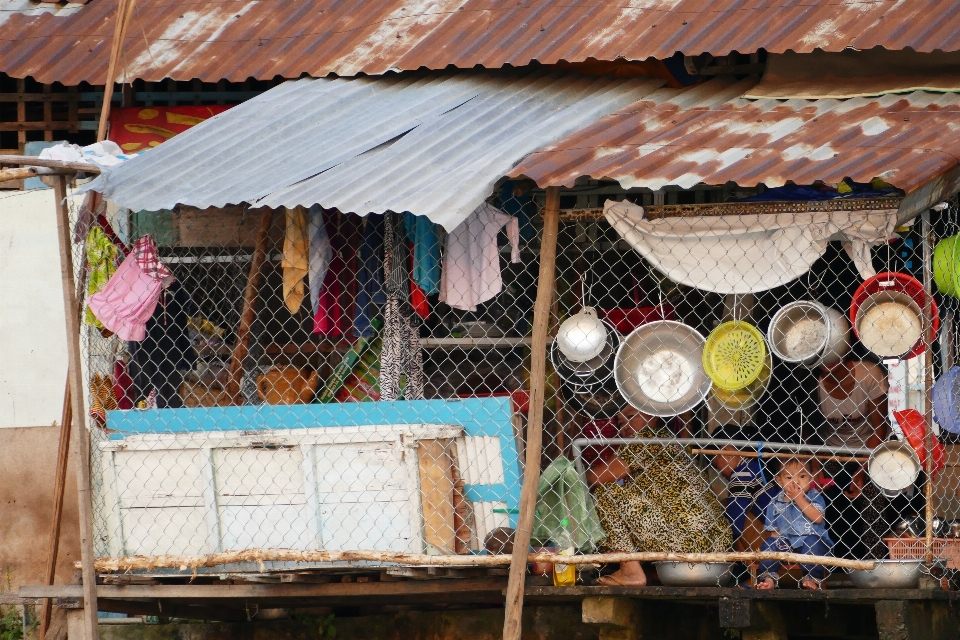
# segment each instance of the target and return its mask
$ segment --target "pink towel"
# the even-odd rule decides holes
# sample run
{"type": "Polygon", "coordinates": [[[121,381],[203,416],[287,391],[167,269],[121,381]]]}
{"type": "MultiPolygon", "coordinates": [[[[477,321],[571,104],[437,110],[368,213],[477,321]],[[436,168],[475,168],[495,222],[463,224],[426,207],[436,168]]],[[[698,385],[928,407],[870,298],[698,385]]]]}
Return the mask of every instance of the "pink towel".
{"type": "Polygon", "coordinates": [[[142,341],[146,334],[146,324],[153,314],[163,286],[162,280],[148,274],[140,267],[135,253],[131,253],[123,262],[101,291],[88,298],[88,306],[104,326],[122,339],[129,341],[142,341]]]}

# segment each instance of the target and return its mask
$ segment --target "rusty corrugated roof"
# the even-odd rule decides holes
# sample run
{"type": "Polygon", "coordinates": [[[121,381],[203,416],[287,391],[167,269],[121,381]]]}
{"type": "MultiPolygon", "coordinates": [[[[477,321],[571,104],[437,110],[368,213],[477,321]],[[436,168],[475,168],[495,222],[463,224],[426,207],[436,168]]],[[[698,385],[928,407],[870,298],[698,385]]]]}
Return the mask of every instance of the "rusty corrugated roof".
{"type": "MultiPolygon", "coordinates": [[[[954,0],[838,0],[807,3],[800,0],[642,0],[638,2],[575,2],[552,0],[203,0],[177,3],[166,0],[139,0],[125,42],[122,77],[152,81],[166,79],[216,81],[328,75],[381,74],[391,69],[499,67],[566,61],[666,58],[678,51],[688,54],[769,51],[841,51],[844,47],[960,51],[960,4],[954,0]]],[[[0,70],[14,77],[31,76],[41,82],[104,83],[117,0],[95,0],[66,16],[0,9],[0,70]]],[[[4,0],[7,9],[20,7],[22,0],[4,0]]]]}
{"type": "Polygon", "coordinates": [[[616,179],[622,186],[658,189],[668,184],[688,188],[699,183],[781,186],[788,180],[805,185],[818,180],[835,184],[847,176],[862,182],[878,176],[908,192],[960,162],[960,95],[923,92],[867,98],[803,100],[750,100],[739,98],[753,83],[716,80],[684,91],[665,101],[657,99],[662,90],[528,156],[510,174],[529,177],[542,186],[572,186],[579,176],[616,179]]]}

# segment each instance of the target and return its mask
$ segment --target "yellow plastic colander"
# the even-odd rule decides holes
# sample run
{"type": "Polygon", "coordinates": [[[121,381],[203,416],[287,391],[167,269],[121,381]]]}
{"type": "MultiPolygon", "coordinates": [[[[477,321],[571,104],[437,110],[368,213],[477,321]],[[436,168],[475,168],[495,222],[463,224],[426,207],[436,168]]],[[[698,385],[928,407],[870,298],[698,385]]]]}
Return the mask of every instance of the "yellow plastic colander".
{"type": "Polygon", "coordinates": [[[707,339],[703,354],[703,363],[705,371],[716,387],[725,391],[737,391],[746,387],[758,378],[763,368],[767,354],[767,349],[763,336],[757,328],[745,321],[730,321],[721,324],[713,330],[707,339]]]}

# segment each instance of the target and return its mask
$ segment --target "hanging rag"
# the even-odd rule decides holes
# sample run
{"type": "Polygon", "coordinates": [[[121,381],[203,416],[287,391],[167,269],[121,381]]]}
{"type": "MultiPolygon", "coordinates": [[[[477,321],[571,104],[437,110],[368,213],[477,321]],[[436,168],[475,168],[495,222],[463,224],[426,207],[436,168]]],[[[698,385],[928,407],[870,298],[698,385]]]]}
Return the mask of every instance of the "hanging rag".
{"type": "Polygon", "coordinates": [[[318,308],[314,316],[313,332],[333,337],[348,334],[353,316],[357,290],[357,254],[362,241],[362,218],[356,215],[327,211],[324,216],[324,221],[332,249],[330,264],[319,297],[318,308]]]}
{"type": "Polygon", "coordinates": [[[118,408],[124,410],[132,409],[134,406],[135,394],[133,381],[128,372],[128,366],[126,361],[122,358],[118,358],[114,363],[113,368],[113,375],[114,379],[113,390],[114,395],[117,401],[118,408]]]}
{"type": "Polygon", "coordinates": [[[398,215],[390,213],[385,214],[384,275],[387,298],[384,308],[383,348],[381,353],[380,384],[381,399],[387,401],[402,399],[423,399],[424,392],[423,360],[419,337],[420,320],[410,306],[409,246],[402,228],[402,221],[398,215]]]}
{"type": "Polygon", "coordinates": [[[363,241],[360,248],[357,276],[357,296],[354,321],[354,330],[356,337],[371,337],[375,332],[372,326],[375,310],[374,305],[382,305],[387,301],[383,283],[384,215],[371,214],[365,218],[363,232],[363,241]]]}
{"type": "Polygon", "coordinates": [[[413,258],[412,279],[427,296],[438,293],[441,277],[441,238],[442,228],[431,221],[425,216],[416,216],[407,212],[404,218],[404,225],[408,238],[413,244],[413,258]]]}
{"type": "Polygon", "coordinates": [[[447,235],[443,258],[439,300],[454,308],[476,312],[478,305],[491,299],[501,292],[503,287],[501,275],[499,250],[497,240],[500,229],[505,226],[511,247],[511,263],[519,263],[519,228],[517,218],[511,216],[487,203],[483,203],[455,229],[447,235]]]}
{"type": "MultiPolygon", "coordinates": [[[[89,230],[86,241],[87,271],[87,294],[91,296],[103,290],[117,269],[118,252],[115,245],[99,226],[94,225],[89,230]]],[[[103,329],[103,324],[97,319],[91,309],[87,306],[84,319],[86,324],[94,325],[99,329],[103,329]]]]}
{"type": "Polygon", "coordinates": [[[553,461],[543,472],[539,480],[532,537],[542,542],[562,540],[563,531],[562,521],[567,520],[578,550],[590,553],[605,536],[594,503],[584,479],[570,460],[561,456],[553,461]]]}
{"type": "Polygon", "coordinates": [[[282,293],[284,301],[289,311],[293,314],[297,314],[305,295],[304,278],[307,274],[309,269],[309,241],[307,233],[307,213],[303,207],[285,208],[286,223],[282,262],[282,293]]]}
{"type": "Polygon", "coordinates": [[[311,311],[315,315],[319,309],[319,301],[325,277],[330,266],[333,250],[323,217],[323,209],[318,205],[314,205],[308,210],[307,231],[309,242],[309,270],[308,277],[311,306],[311,311]]]}
{"type": "Polygon", "coordinates": [[[805,273],[825,253],[830,240],[840,240],[862,277],[866,279],[874,275],[870,249],[894,236],[897,217],[897,209],[883,210],[793,213],[789,214],[754,214],[729,216],[646,219],[643,208],[632,203],[608,200],[603,208],[606,219],[621,236],[659,271],[675,282],[721,294],[741,294],[764,291],[788,283],[805,273]]]}
{"type": "Polygon", "coordinates": [[[129,254],[109,280],[102,290],[89,297],[88,307],[105,328],[115,333],[120,339],[128,341],[141,341],[146,335],[146,324],[153,315],[162,290],[175,280],[172,273],[159,259],[155,243],[147,234],[138,240],[129,254]]]}

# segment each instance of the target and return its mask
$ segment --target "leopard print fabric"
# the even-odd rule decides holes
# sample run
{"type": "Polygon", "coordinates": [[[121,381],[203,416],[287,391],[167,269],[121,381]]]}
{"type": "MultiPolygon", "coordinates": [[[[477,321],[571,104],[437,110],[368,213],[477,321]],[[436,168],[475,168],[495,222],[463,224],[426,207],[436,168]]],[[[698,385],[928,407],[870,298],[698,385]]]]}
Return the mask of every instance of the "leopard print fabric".
{"type": "MultiPolygon", "coordinates": [[[[598,514],[606,537],[600,546],[618,552],[672,552],[703,553],[728,551],[732,543],[731,529],[719,500],[690,456],[678,445],[623,445],[617,453],[633,472],[620,483],[602,483],[594,489],[598,514]]],[[[636,437],[670,437],[669,431],[644,428],[636,437]]]]}

